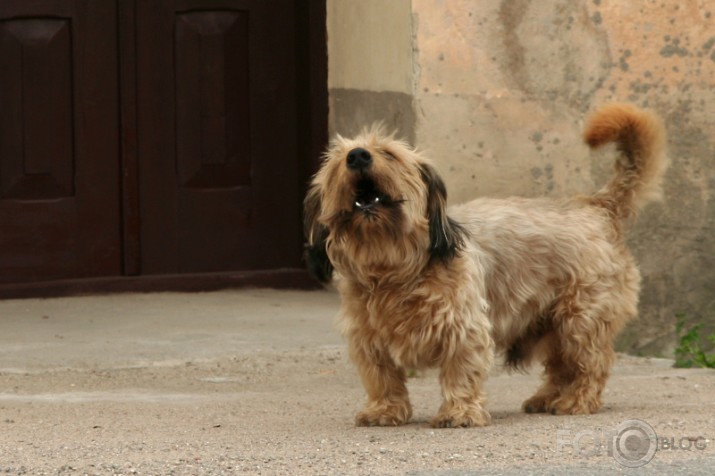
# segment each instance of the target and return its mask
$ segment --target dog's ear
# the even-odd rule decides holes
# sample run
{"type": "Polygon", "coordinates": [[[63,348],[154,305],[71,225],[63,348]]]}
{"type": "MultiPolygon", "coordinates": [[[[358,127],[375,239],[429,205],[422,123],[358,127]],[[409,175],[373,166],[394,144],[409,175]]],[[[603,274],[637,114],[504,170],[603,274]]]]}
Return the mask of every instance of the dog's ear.
{"type": "Polygon", "coordinates": [[[317,186],[313,185],[309,189],[304,202],[304,232],[307,242],[305,246],[304,256],[309,274],[322,283],[327,283],[331,281],[334,268],[328,257],[326,247],[326,241],[328,234],[328,229],[317,221],[321,210],[321,195],[317,186]]]}
{"type": "Polygon", "coordinates": [[[420,172],[427,189],[427,208],[430,238],[430,253],[432,257],[444,261],[454,258],[464,245],[465,231],[461,226],[447,215],[446,206],[447,194],[445,185],[435,169],[430,164],[422,163],[420,167],[420,172]]]}

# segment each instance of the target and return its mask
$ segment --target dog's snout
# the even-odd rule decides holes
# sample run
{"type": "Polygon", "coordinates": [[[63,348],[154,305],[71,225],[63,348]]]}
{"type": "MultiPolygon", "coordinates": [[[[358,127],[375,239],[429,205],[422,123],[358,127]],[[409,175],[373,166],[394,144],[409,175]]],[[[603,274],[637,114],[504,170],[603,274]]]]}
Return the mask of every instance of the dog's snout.
{"type": "Polygon", "coordinates": [[[371,154],[366,150],[362,148],[355,148],[348,153],[347,158],[347,164],[348,168],[355,170],[359,170],[364,169],[371,165],[372,161],[371,154]]]}

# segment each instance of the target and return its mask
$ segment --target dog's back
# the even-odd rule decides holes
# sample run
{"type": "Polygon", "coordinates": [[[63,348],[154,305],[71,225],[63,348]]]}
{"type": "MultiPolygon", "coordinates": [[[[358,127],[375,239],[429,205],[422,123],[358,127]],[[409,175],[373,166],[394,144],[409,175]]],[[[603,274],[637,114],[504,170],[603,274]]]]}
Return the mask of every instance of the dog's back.
{"type": "MultiPolygon", "coordinates": [[[[508,352],[519,338],[536,332],[535,339],[540,340],[544,322],[553,305],[563,294],[572,292],[571,286],[581,283],[598,281],[602,276],[617,277],[619,282],[627,284],[621,292],[629,291],[624,303],[637,301],[639,275],[630,255],[607,213],[599,207],[585,206],[579,201],[561,201],[513,198],[509,199],[479,199],[450,209],[450,215],[466,229],[471,241],[483,252],[481,256],[495,342],[500,349],[508,352]]],[[[531,357],[527,349],[512,349],[512,355],[507,355],[508,364],[516,367],[528,365],[531,357]]],[[[635,316],[635,306],[628,306],[626,312],[621,314],[624,319],[635,316]]],[[[522,341],[521,346],[529,344],[522,341]]]]}

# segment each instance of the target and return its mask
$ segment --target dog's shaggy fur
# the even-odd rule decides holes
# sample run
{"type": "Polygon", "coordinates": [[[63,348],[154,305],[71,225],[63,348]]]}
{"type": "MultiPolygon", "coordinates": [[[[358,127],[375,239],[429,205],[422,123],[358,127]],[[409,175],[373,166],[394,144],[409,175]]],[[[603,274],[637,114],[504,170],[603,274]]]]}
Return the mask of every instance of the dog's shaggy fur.
{"type": "Polygon", "coordinates": [[[412,412],[406,387],[405,368],[439,367],[444,400],[432,424],[438,427],[482,426],[490,423],[482,388],[497,351],[513,369],[541,360],[545,368],[544,385],[522,405],[526,413],[589,414],[601,408],[601,395],[614,359],[613,338],[628,320],[636,316],[640,276],[623,238],[625,225],[641,206],[662,194],[660,186],[666,167],[664,128],[657,117],[629,105],[615,104],[595,112],[587,126],[583,138],[591,148],[615,141],[619,151],[613,179],[596,194],[561,200],[533,199],[480,199],[447,209],[445,187],[432,164],[412,148],[374,128],[353,139],[335,138],[305,198],[306,256],[312,274],[328,282],[335,270],[342,299],[341,315],[352,361],[357,365],[368,397],[367,407],[356,416],[356,425],[398,425],[409,421],[412,412]]]}

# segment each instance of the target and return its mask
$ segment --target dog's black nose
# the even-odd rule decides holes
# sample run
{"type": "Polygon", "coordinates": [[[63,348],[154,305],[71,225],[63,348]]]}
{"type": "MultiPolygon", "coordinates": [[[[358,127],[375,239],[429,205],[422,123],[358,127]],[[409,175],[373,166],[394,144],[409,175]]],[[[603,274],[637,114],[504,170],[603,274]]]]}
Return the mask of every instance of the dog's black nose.
{"type": "Polygon", "coordinates": [[[348,153],[347,158],[347,164],[348,168],[355,170],[360,170],[368,167],[372,162],[372,158],[369,152],[362,148],[355,148],[348,153]]]}

